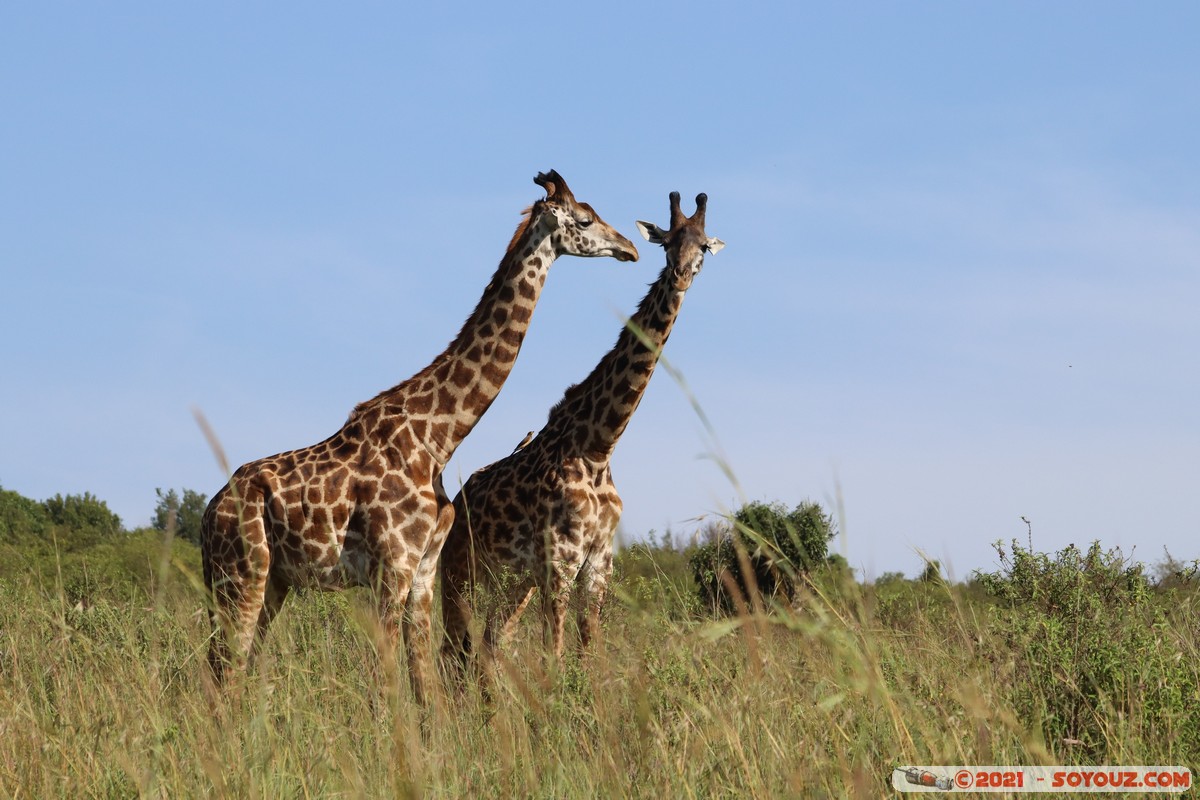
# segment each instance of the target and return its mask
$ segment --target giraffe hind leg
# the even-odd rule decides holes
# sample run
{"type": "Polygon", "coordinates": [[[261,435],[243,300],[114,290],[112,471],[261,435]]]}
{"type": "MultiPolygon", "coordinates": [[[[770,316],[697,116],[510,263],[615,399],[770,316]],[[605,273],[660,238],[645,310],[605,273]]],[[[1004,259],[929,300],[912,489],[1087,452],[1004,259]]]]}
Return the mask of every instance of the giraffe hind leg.
{"type": "Polygon", "coordinates": [[[437,559],[440,576],[441,608],[443,627],[443,639],[441,649],[441,663],[444,675],[461,692],[464,688],[473,654],[478,650],[471,629],[474,618],[475,573],[477,569],[474,536],[469,509],[464,500],[466,487],[452,508],[454,516],[441,553],[437,559]]]}
{"type": "Polygon", "coordinates": [[[264,612],[267,587],[266,576],[225,574],[230,585],[215,588],[213,598],[214,608],[210,615],[214,628],[209,650],[209,664],[217,683],[222,684],[230,674],[243,671],[251,654],[264,612]]]}
{"type": "Polygon", "coordinates": [[[248,499],[242,507],[241,524],[227,525],[211,534],[209,539],[225,537],[224,545],[217,550],[210,541],[209,562],[205,568],[209,581],[212,606],[209,614],[214,628],[209,649],[209,665],[217,685],[221,685],[232,671],[242,671],[253,646],[264,613],[270,564],[270,552],[266,541],[261,502],[252,505],[248,499]]]}
{"type": "Polygon", "coordinates": [[[441,596],[443,627],[443,639],[441,647],[441,661],[444,672],[461,689],[473,648],[470,627],[473,616],[469,602],[465,594],[467,590],[462,581],[447,565],[443,564],[441,580],[441,596]]]}
{"type": "Polygon", "coordinates": [[[525,592],[523,596],[516,604],[514,609],[507,616],[500,630],[499,641],[503,644],[509,642],[515,633],[518,624],[523,613],[532,600],[537,591],[537,586],[530,586],[525,592]]]}
{"type": "Polygon", "coordinates": [[[499,670],[502,652],[510,642],[522,614],[538,590],[536,586],[527,586],[522,582],[508,587],[497,587],[498,595],[491,600],[496,606],[488,610],[478,644],[472,643],[475,670],[484,704],[491,704],[499,670]]]}
{"type": "Polygon", "coordinates": [[[441,649],[441,659],[444,669],[448,675],[457,678],[465,676],[465,669],[472,651],[472,643],[469,629],[471,621],[471,612],[466,598],[462,596],[461,591],[447,586],[448,580],[443,576],[442,606],[443,624],[443,639],[441,649]]]}
{"type": "Polygon", "coordinates": [[[247,663],[252,665],[261,648],[268,628],[281,609],[290,591],[289,585],[279,579],[269,578],[265,587],[264,600],[256,622],[255,633],[247,655],[247,663]]]}

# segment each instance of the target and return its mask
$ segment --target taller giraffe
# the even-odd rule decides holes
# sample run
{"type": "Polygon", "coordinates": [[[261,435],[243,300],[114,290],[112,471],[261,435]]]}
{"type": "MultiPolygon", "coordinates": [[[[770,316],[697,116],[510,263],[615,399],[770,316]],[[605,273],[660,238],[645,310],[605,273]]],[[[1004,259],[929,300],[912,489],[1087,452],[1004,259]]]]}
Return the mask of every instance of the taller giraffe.
{"type": "Polygon", "coordinates": [[[639,258],[634,245],[601,219],[589,205],[577,201],[561,176],[552,170],[534,178],[547,194],[527,210],[480,301],[446,350],[413,377],[357,406],[338,432],[318,444],[241,465],[210,502],[203,517],[201,539],[205,581],[214,599],[209,663],[219,684],[231,663],[243,664],[294,586],[332,590],[367,585],[377,590],[382,623],[394,647],[402,616],[411,680],[417,699],[425,703],[430,641],[428,622],[437,555],[452,522],[453,508],[442,486],[441,473],[453,453],[495,399],[513,366],[552,262],[561,255],[610,256],[626,262],[639,258]]]}
{"type": "Polygon", "coordinates": [[[481,584],[502,593],[493,600],[499,605],[484,623],[483,643],[487,660],[492,661],[498,640],[523,611],[535,588],[542,592],[545,640],[558,659],[562,656],[565,618],[572,587],[577,584],[588,594],[579,618],[582,647],[594,636],[612,567],[612,540],[623,506],[611,477],[610,460],[617,443],[640,402],[690,286],[701,269],[705,254],[718,252],[725,243],[705,235],[706,194],[696,196],[697,211],[688,219],[680,209],[680,193],[670,193],[671,230],[665,231],[650,223],[636,223],[646,239],[665,248],[667,263],[610,350],[582,382],[569,388],[550,412],[548,422],[531,441],[523,442],[511,455],[472,474],[455,500],[455,519],[441,557],[443,615],[445,623],[444,660],[464,664],[473,645],[468,636],[471,591],[481,584]],[[505,568],[513,570],[515,582],[497,579],[505,568]]]}

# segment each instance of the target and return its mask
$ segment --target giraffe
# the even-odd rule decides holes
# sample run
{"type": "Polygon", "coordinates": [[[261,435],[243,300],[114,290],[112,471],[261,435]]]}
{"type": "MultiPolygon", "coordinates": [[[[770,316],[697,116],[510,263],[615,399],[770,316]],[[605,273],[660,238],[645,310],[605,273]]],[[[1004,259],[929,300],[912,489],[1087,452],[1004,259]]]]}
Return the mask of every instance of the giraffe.
{"type": "Polygon", "coordinates": [[[671,230],[638,221],[638,229],[650,242],[664,246],[667,263],[610,350],[583,381],[567,389],[563,398],[551,409],[547,423],[531,440],[528,435],[512,454],[472,474],[454,501],[455,517],[441,557],[442,601],[445,632],[442,653],[446,666],[461,673],[473,648],[468,631],[472,590],[482,585],[496,592],[497,609],[484,621],[483,655],[490,666],[496,651],[537,589],[542,595],[544,639],[556,659],[562,659],[566,611],[574,584],[588,597],[579,612],[580,647],[585,648],[596,633],[612,565],[612,540],[623,506],[611,476],[610,461],[615,447],[642,398],[689,287],[701,269],[705,253],[717,253],[725,243],[705,235],[706,194],[696,196],[697,211],[688,219],[680,209],[680,193],[670,193],[671,230]],[[498,578],[507,567],[512,570],[516,584],[498,578]]]}
{"type": "Polygon", "coordinates": [[[492,403],[513,367],[552,262],[561,255],[610,256],[627,263],[638,260],[635,245],[602,220],[588,204],[577,201],[561,176],[553,169],[534,178],[546,195],[528,208],[481,299],[449,346],[419,373],[355,407],[341,428],[321,443],[242,464],[209,503],[202,520],[202,552],[205,582],[212,596],[209,664],[218,687],[230,668],[243,669],[292,588],[340,589],[366,585],[376,592],[384,632],[394,650],[402,619],[412,687],[418,702],[425,706],[431,658],[429,616],[437,558],[454,513],[440,475],[454,452],[492,403]]]}

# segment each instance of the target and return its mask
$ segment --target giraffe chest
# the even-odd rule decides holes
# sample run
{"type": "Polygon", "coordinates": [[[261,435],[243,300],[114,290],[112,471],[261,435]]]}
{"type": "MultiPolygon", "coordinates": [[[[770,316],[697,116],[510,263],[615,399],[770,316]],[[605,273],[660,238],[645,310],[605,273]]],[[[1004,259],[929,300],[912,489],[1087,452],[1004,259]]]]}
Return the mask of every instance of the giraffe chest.
{"type": "Polygon", "coordinates": [[[550,549],[542,555],[545,559],[564,566],[570,571],[592,557],[609,552],[622,508],[621,500],[612,482],[607,465],[600,469],[582,462],[578,464],[568,462],[557,490],[556,515],[547,530],[545,540],[550,549]]]}
{"type": "Polygon", "coordinates": [[[544,562],[548,546],[559,557],[602,549],[608,546],[623,508],[606,466],[599,471],[572,458],[538,469],[516,469],[520,461],[488,474],[485,480],[468,482],[464,490],[467,500],[460,516],[470,520],[476,536],[497,563],[532,567],[544,562]]]}
{"type": "Polygon", "coordinates": [[[561,491],[566,505],[591,527],[605,525],[611,520],[614,524],[621,512],[621,500],[612,481],[610,468],[607,463],[599,466],[591,464],[582,459],[572,459],[564,465],[561,491]]]}

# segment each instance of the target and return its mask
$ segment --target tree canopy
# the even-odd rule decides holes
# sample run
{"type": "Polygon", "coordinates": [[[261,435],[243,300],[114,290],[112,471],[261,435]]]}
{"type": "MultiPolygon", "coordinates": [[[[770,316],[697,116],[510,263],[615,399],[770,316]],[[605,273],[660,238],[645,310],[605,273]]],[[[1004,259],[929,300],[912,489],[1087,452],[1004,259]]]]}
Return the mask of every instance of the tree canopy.
{"type": "Polygon", "coordinates": [[[158,500],[151,523],[153,528],[165,532],[173,527],[175,536],[196,544],[200,544],[200,531],[202,518],[207,504],[207,496],[186,488],[182,490],[182,497],[174,488],[164,493],[161,488],[156,488],[158,500]]]}

